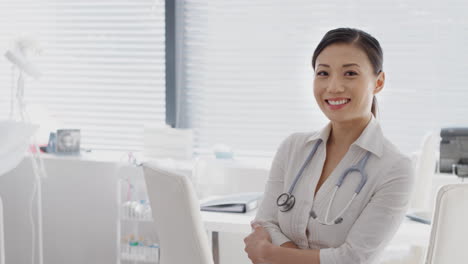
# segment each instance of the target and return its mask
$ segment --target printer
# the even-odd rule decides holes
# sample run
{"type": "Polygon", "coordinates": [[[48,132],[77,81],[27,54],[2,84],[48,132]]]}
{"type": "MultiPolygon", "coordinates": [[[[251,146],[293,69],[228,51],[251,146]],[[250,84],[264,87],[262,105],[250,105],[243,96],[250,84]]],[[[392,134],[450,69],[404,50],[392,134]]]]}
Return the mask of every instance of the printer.
{"type": "Polygon", "coordinates": [[[461,127],[457,128],[442,128],[440,133],[441,139],[440,146],[440,150],[439,171],[445,173],[453,173],[460,177],[468,177],[468,127],[461,127]]]}

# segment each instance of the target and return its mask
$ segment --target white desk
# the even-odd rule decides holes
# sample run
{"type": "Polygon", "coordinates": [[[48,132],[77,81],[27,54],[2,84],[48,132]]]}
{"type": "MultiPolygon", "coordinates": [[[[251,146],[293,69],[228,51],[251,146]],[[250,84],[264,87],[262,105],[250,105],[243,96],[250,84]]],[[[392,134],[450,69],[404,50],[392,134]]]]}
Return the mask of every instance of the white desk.
{"type": "MultiPolygon", "coordinates": [[[[230,213],[208,212],[202,211],[201,214],[206,230],[211,233],[211,239],[214,261],[215,259],[215,264],[219,264],[219,240],[218,236],[219,232],[238,233],[248,235],[251,231],[250,223],[254,218],[257,211],[252,211],[245,214],[230,213]]],[[[430,226],[412,221],[408,220],[405,220],[400,227],[392,241],[387,248],[382,259],[388,259],[395,258],[395,252],[400,252],[404,250],[408,251],[417,249],[417,258],[421,258],[425,250],[429,242],[430,230],[430,226]]],[[[393,263],[388,261],[383,263],[393,263]]]]}

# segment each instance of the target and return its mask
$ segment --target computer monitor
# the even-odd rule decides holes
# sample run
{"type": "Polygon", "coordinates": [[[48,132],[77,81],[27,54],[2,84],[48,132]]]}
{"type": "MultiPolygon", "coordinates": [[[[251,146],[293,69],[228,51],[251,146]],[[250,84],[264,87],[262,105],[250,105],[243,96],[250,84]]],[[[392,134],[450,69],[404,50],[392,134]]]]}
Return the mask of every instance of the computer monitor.
{"type": "Polygon", "coordinates": [[[468,127],[460,127],[458,128],[442,128],[440,135],[441,135],[440,150],[439,171],[445,173],[453,173],[461,177],[468,177],[468,127]]]}

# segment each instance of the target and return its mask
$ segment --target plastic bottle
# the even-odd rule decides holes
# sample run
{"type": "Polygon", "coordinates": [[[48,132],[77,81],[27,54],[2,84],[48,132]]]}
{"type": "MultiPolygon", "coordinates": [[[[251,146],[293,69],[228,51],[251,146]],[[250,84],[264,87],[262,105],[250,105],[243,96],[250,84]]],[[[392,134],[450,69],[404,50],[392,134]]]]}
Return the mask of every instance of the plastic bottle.
{"type": "Polygon", "coordinates": [[[132,259],[134,258],[137,253],[138,242],[139,241],[135,240],[134,235],[130,235],[129,244],[129,252],[132,259]]]}

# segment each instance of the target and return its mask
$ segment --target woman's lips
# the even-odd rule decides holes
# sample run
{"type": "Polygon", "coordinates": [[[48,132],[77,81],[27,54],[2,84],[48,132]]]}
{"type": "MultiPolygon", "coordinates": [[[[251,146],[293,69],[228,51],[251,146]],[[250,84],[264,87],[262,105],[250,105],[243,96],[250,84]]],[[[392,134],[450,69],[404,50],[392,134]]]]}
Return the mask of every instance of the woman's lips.
{"type": "Polygon", "coordinates": [[[329,109],[334,110],[338,110],[343,108],[352,100],[348,98],[334,98],[332,99],[326,99],[325,101],[329,108],[329,109]]]}

